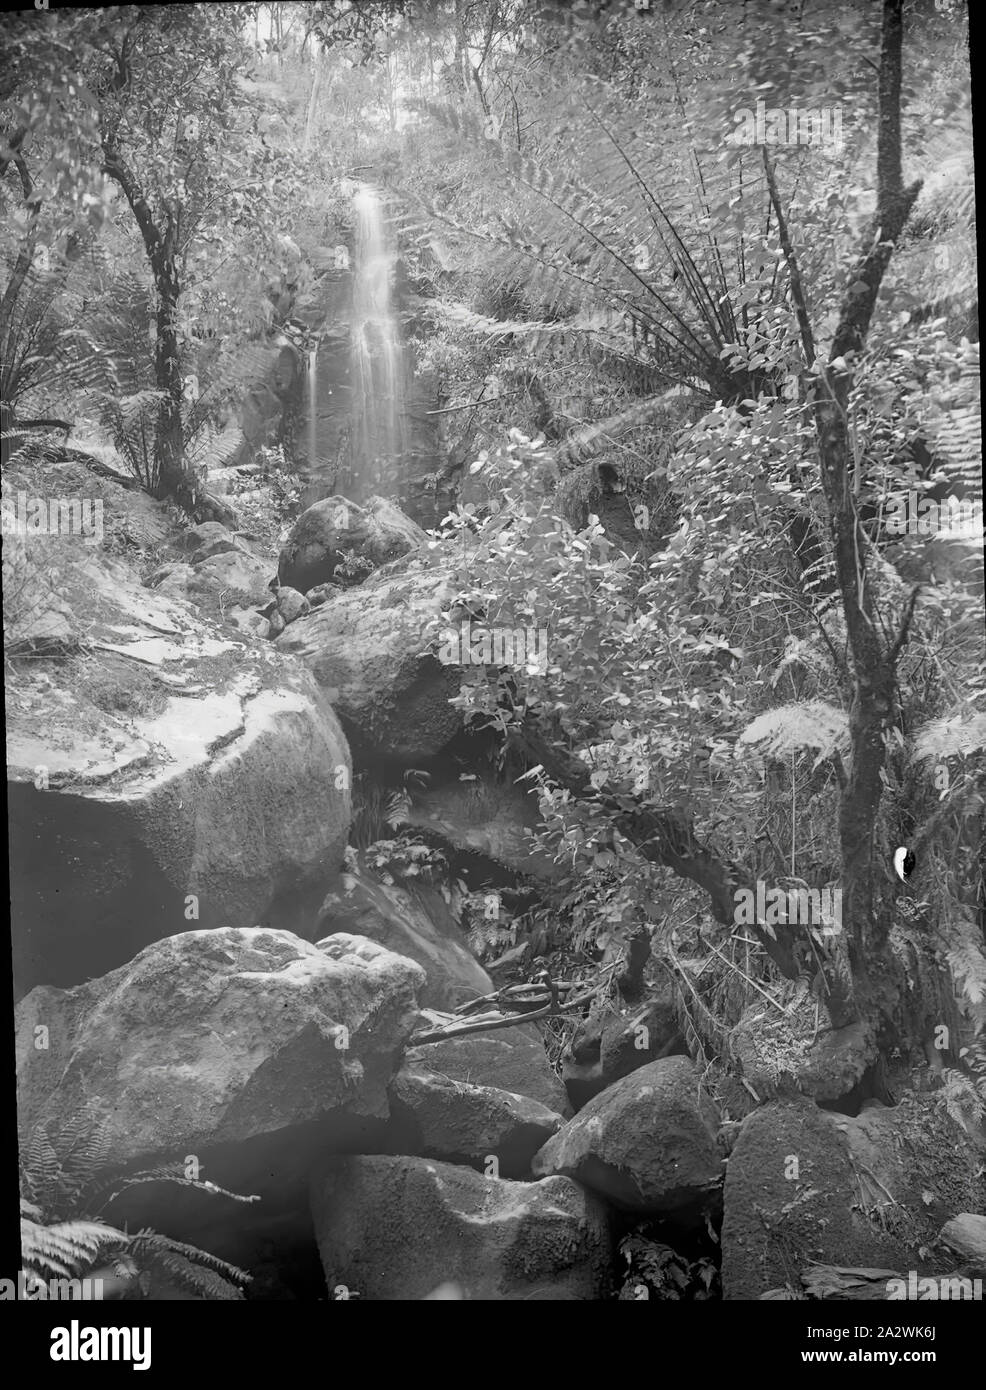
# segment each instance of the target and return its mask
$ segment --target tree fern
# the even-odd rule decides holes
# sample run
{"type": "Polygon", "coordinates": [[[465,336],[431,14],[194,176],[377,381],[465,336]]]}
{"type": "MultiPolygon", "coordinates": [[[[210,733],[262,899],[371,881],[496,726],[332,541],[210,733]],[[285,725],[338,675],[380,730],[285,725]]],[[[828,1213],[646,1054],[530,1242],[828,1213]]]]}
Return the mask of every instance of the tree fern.
{"type": "Polygon", "coordinates": [[[824,759],[837,754],[845,756],[849,751],[850,743],[848,718],[844,711],[818,699],[789,704],[767,711],[756,718],[740,735],[739,743],[757,745],[764,756],[782,759],[807,749],[817,750],[816,766],[824,759]]]}
{"type": "MultiPolygon", "coordinates": [[[[480,149],[482,157],[520,197],[524,220],[503,213],[470,226],[433,201],[425,207],[430,219],[498,250],[499,271],[508,279],[525,284],[530,295],[545,301],[556,315],[572,317],[587,301],[611,316],[614,308],[623,316],[625,325],[651,345],[651,354],[671,380],[708,382],[719,395],[755,394],[742,370],[734,377],[723,363],[723,349],[739,337],[731,292],[746,282],[741,257],[727,273],[723,245],[734,233],[721,231],[713,248],[702,231],[696,239],[692,191],[676,186],[670,160],[657,160],[652,142],[643,142],[600,87],[571,98],[582,105],[580,113],[565,109],[558,126],[575,119],[583,147],[565,149],[570,158],[561,161],[554,150],[553,166],[519,154],[487,136],[474,116],[431,105],[429,112],[464,144],[480,149]],[[564,164],[567,169],[586,168],[586,178],[556,172],[564,164]]],[[[720,169],[710,176],[709,196],[729,202],[731,171],[720,169]]],[[[547,139],[547,146],[556,145],[560,136],[547,139]]]]}

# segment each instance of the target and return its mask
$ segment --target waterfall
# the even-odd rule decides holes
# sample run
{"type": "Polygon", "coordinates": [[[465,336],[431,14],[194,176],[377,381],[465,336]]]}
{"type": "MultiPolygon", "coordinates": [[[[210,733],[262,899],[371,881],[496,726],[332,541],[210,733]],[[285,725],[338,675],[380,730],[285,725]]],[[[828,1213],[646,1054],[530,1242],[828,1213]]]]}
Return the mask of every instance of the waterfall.
{"type": "Polygon", "coordinates": [[[308,354],[308,456],[309,466],[313,471],[317,465],[317,411],[318,407],[317,388],[317,363],[318,351],[316,346],[308,354]]]}
{"type": "Polygon", "coordinates": [[[392,305],[391,278],[396,256],[388,246],[382,203],[376,192],[364,185],[354,194],[354,206],[357,218],[352,324],[353,429],[350,454],[350,481],[347,492],[358,501],[377,491],[391,491],[405,446],[404,364],[398,322],[392,305]]]}

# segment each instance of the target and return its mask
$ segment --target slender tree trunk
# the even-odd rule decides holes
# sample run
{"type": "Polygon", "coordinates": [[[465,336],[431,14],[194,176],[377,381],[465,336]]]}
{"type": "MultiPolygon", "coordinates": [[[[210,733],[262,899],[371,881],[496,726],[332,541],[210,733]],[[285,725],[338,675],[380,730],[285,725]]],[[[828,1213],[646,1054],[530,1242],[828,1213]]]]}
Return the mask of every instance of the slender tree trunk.
{"type": "MultiPolygon", "coordinates": [[[[850,716],[851,766],[840,793],[839,830],[842,867],[842,918],[845,959],[835,962],[829,976],[829,1009],[834,1026],[862,1018],[885,1047],[892,1042],[901,991],[900,972],[889,949],[890,903],[880,889],[888,875],[877,845],[877,826],[882,795],[887,733],[896,715],[896,666],[907,637],[917,591],[913,593],[892,639],[884,637],[874,598],[868,541],[856,510],[848,419],[855,367],[865,344],[881,283],[921,185],[903,187],[901,161],[902,0],[884,0],[879,92],[880,106],[877,164],[877,207],[861,252],[850,274],[828,363],[812,376],[809,399],[814,415],[822,484],[827,506],[836,574],[846,623],[853,688],[850,716]]],[[[783,214],[769,162],[765,157],[768,183],[782,235],[808,370],[813,366],[814,351],[797,258],[784,233],[783,214]]]]}
{"type": "Polygon", "coordinates": [[[320,50],[317,46],[314,50],[312,84],[303,144],[303,148],[307,151],[311,148],[315,120],[322,79],[322,67],[320,50]]]}
{"type": "Polygon", "coordinates": [[[189,510],[194,504],[193,490],[184,462],[182,414],[183,390],[181,353],[177,330],[177,315],[180,290],[174,256],[164,249],[153,267],[158,299],[155,369],[156,386],[163,392],[155,441],[155,493],[160,498],[173,497],[189,510]]]}
{"type": "Polygon", "coordinates": [[[157,335],[155,353],[155,383],[163,393],[154,444],[154,493],[160,498],[171,497],[190,513],[194,513],[198,502],[194,481],[184,462],[182,411],[183,391],[181,349],[178,334],[178,306],[180,291],[176,219],[173,213],[167,213],[163,229],[156,221],[137,178],[111,139],[104,138],[104,171],[118,183],[130,206],[140,231],[153,275],[157,297],[157,335]]]}

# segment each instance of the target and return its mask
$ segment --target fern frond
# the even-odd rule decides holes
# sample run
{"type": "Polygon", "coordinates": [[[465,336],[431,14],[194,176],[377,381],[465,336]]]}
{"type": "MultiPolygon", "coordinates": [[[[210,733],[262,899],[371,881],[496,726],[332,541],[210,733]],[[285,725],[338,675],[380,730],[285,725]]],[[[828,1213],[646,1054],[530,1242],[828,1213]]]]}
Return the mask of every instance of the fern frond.
{"type": "Polygon", "coordinates": [[[587,425],[567,438],[555,454],[556,464],[560,467],[572,467],[585,461],[601,450],[611,446],[615,439],[631,430],[636,429],[668,410],[669,406],[681,399],[680,392],[674,389],[635,403],[623,410],[602,420],[587,425]]]}
{"type": "Polygon", "coordinates": [[[239,1286],[250,1282],[251,1276],[245,1271],[208,1252],[149,1230],[142,1230],[130,1239],[129,1251],[140,1268],[147,1269],[155,1266],[185,1288],[211,1298],[239,1299],[243,1296],[239,1286]]]}
{"type": "Polygon", "coordinates": [[[124,1246],[130,1241],[125,1234],[100,1222],[88,1221],[69,1221],[47,1226],[29,1218],[21,1218],[21,1244],[23,1267],[42,1278],[55,1277],[78,1277],[93,1267],[102,1252],[124,1246]]]}
{"type": "Polygon", "coordinates": [[[90,1206],[102,1208],[108,1205],[124,1192],[136,1186],[154,1183],[166,1183],[188,1187],[248,1204],[261,1200],[257,1195],[248,1196],[231,1191],[209,1181],[185,1177],[183,1166],[176,1164],[115,1177],[87,1189],[86,1200],[90,1206]]]}
{"type": "Polygon", "coordinates": [[[976,1035],[986,1030],[986,952],[981,931],[974,912],[963,905],[953,904],[941,928],[948,967],[951,974],[955,996],[962,1011],[972,1022],[976,1035]]]}
{"type": "Polygon", "coordinates": [[[844,711],[818,699],[790,704],[766,711],[755,719],[739,736],[739,743],[758,745],[763,755],[775,758],[784,758],[807,749],[817,750],[819,761],[836,753],[848,754],[850,743],[848,718],[844,711]]]}
{"type": "Polygon", "coordinates": [[[412,803],[410,795],[404,789],[392,793],[388,796],[386,802],[385,817],[386,823],[396,828],[408,824],[412,803]]]}
{"type": "Polygon", "coordinates": [[[958,756],[964,757],[986,749],[986,712],[975,710],[961,710],[951,716],[935,719],[922,726],[915,735],[913,755],[916,761],[935,760],[958,756]]]}
{"type": "Polygon", "coordinates": [[[962,351],[959,381],[953,392],[949,408],[941,410],[926,426],[928,436],[940,458],[942,470],[952,485],[959,488],[968,495],[982,497],[982,432],[979,365],[979,343],[965,343],[962,351]]]}

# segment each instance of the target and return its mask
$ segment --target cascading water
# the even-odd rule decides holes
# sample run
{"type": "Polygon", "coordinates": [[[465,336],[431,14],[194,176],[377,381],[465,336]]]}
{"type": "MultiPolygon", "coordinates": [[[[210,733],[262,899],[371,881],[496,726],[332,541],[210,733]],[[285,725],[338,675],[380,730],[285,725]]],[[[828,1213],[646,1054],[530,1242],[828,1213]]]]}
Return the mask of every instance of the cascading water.
{"type": "Polygon", "coordinates": [[[404,364],[398,321],[392,306],[391,279],[397,254],[388,246],[382,202],[376,192],[363,184],[353,197],[357,223],[351,331],[353,414],[348,495],[359,501],[377,491],[388,492],[406,445],[406,430],[404,364]]]}
{"type": "Polygon", "coordinates": [[[318,400],[317,394],[318,376],[318,369],[317,365],[318,351],[316,346],[308,354],[308,456],[310,468],[317,468],[318,459],[317,422],[318,400]]]}

